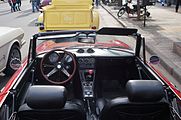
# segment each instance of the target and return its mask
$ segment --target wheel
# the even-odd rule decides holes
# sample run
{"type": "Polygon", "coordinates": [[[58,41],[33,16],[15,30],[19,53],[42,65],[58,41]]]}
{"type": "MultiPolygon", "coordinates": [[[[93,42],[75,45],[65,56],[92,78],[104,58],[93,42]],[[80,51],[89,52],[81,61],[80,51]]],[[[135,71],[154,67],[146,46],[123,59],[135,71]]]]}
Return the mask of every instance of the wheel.
{"type": "Polygon", "coordinates": [[[72,53],[59,49],[55,49],[45,54],[41,61],[40,66],[41,73],[45,79],[51,83],[56,84],[64,84],[70,81],[74,75],[76,70],[76,61],[74,55],[72,53]]]}
{"type": "Polygon", "coordinates": [[[117,14],[118,17],[120,17],[125,13],[125,9],[124,8],[120,8],[120,9],[117,14]]]}
{"type": "Polygon", "coordinates": [[[147,18],[148,17],[150,16],[150,12],[147,11],[146,14],[147,18]]]}
{"type": "Polygon", "coordinates": [[[10,50],[9,54],[8,59],[5,70],[3,71],[7,76],[11,76],[13,73],[14,75],[14,73],[16,70],[12,68],[10,64],[11,62],[11,60],[15,59],[15,58],[20,60],[21,62],[21,54],[20,49],[17,45],[13,45],[10,50]]]}

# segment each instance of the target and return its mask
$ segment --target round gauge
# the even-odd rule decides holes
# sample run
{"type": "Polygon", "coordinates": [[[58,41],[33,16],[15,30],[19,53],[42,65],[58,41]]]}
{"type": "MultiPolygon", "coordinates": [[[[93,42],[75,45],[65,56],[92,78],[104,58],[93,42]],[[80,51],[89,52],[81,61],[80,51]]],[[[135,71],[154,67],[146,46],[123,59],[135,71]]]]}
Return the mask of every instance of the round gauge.
{"type": "Polygon", "coordinates": [[[72,56],[71,58],[68,54],[65,59],[66,62],[68,63],[72,62],[73,58],[72,60],[72,56]]]}
{"type": "Polygon", "coordinates": [[[54,52],[50,54],[49,57],[49,61],[52,63],[58,62],[59,56],[59,54],[55,52],[54,52]]]}

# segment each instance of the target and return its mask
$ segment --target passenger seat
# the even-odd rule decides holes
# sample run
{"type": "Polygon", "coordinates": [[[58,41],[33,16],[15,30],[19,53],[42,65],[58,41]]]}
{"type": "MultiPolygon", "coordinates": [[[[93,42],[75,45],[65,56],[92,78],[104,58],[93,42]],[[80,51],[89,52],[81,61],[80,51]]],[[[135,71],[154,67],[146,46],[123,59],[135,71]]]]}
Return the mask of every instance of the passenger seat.
{"type": "Polygon", "coordinates": [[[102,120],[170,120],[170,114],[169,105],[166,101],[164,97],[164,90],[162,85],[159,81],[155,80],[129,80],[126,85],[127,97],[118,97],[111,100],[107,100],[102,98],[97,100],[97,112],[99,115],[99,119],[102,120]]]}

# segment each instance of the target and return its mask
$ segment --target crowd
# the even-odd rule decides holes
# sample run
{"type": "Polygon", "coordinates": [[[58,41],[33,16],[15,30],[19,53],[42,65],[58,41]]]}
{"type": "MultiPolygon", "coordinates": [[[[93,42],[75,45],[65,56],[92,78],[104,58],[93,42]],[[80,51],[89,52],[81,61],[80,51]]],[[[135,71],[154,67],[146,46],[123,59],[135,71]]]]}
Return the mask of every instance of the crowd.
{"type": "MultiPolygon", "coordinates": [[[[11,12],[21,11],[20,6],[21,8],[21,0],[8,0],[8,2],[10,6],[11,12]]],[[[32,12],[35,12],[35,8],[38,12],[39,11],[40,1],[41,0],[30,0],[30,2],[32,5],[32,12]]]]}
{"type": "Polygon", "coordinates": [[[21,8],[21,0],[8,0],[8,2],[11,8],[11,12],[21,11],[20,6],[21,8]]]}

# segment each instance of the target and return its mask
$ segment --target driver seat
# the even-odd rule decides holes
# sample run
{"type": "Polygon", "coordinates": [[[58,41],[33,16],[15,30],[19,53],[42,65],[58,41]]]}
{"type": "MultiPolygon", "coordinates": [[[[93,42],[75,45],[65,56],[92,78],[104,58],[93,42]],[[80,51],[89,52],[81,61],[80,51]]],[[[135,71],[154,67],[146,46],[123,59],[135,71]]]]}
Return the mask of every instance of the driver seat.
{"type": "Polygon", "coordinates": [[[27,102],[20,106],[20,107],[17,114],[18,116],[18,120],[66,120],[85,120],[85,113],[83,105],[80,100],[75,100],[67,101],[66,98],[66,91],[65,87],[61,86],[56,86],[40,85],[33,85],[35,86],[30,86],[25,101],[27,102]]]}

